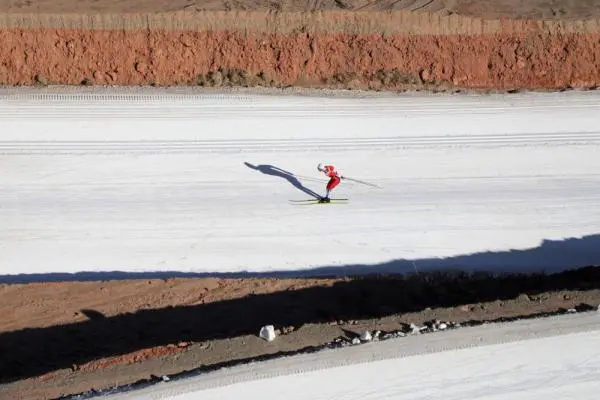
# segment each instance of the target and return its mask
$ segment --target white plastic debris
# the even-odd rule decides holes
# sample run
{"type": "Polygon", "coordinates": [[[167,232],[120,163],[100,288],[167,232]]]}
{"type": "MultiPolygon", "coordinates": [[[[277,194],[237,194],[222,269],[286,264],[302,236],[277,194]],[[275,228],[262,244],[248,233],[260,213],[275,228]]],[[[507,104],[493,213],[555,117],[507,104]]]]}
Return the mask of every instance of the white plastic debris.
{"type": "Polygon", "coordinates": [[[162,378],[163,381],[166,382],[170,381],[170,379],[167,375],[163,375],[162,378]]]}
{"type": "Polygon", "coordinates": [[[370,341],[372,340],[372,336],[370,332],[369,331],[365,331],[361,334],[360,339],[360,340],[366,342],[366,341],[370,341]]]}
{"type": "Polygon", "coordinates": [[[352,339],[352,343],[353,345],[357,345],[361,343],[360,339],[356,337],[352,339]]]}
{"type": "Polygon", "coordinates": [[[275,330],[273,325],[268,325],[262,327],[259,333],[259,336],[263,339],[267,341],[272,341],[275,339],[276,335],[275,330]]]}
{"type": "Polygon", "coordinates": [[[438,327],[440,330],[444,330],[448,328],[446,327],[448,327],[446,323],[442,322],[438,325],[438,327]]]}

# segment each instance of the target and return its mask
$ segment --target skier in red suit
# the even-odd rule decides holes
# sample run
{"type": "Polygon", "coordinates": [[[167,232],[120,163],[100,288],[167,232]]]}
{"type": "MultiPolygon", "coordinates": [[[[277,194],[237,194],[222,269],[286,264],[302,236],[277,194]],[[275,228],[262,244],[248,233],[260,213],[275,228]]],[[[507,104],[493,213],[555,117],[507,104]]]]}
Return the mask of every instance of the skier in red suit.
{"type": "Polygon", "coordinates": [[[329,197],[330,193],[340,182],[340,181],[345,178],[338,173],[333,165],[327,165],[322,163],[317,165],[319,166],[316,168],[330,178],[327,184],[326,189],[326,196],[319,201],[329,203],[330,199],[329,197]]]}

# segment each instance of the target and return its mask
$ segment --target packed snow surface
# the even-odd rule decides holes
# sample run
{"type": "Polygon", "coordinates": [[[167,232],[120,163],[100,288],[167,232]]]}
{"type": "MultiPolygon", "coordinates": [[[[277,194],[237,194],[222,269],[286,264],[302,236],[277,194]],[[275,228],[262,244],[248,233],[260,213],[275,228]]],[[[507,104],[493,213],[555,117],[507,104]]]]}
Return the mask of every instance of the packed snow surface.
{"type": "Polygon", "coordinates": [[[144,90],[134,91],[40,92],[0,91],[0,275],[117,271],[127,272],[174,271],[203,273],[252,272],[400,272],[455,268],[510,270],[552,270],[600,262],[600,93],[591,91],[548,94],[474,95],[427,95],[327,97],[226,94],[197,94],[144,90]],[[334,163],[342,175],[375,184],[378,188],[345,179],[332,195],[351,199],[347,204],[299,205],[289,202],[323,194],[327,178],[316,169],[318,162],[334,163]]]}

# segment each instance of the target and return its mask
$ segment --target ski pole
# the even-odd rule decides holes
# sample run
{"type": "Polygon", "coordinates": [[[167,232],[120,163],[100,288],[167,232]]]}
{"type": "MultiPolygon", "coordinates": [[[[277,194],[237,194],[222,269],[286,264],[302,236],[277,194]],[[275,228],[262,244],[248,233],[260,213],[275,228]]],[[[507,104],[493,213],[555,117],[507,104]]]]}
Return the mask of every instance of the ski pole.
{"type": "Polygon", "coordinates": [[[343,175],[343,179],[352,181],[363,184],[374,187],[381,188],[381,187],[375,184],[367,182],[352,178],[344,176],[343,175]]]}

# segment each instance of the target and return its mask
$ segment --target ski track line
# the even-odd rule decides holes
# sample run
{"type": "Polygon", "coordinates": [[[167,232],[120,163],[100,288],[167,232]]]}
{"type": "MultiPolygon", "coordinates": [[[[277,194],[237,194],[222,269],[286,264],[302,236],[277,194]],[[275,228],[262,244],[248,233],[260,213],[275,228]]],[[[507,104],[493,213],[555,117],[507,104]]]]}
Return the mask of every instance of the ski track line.
{"type": "MultiPolygon", "coordinates": [[[[242,106],[235,104],[235,108],[231,109],[232,105],[225,105],[221,107],[209,106],[204,107],[178,106],[174,104],[161,104],[140,106],[124,105],[124,107],[108,106],[102,104],[94,105],[87,105],[62,103],[58,105],[37,104],[19,104],[9,108],[5,104],[0,106],[0,117],[7,119],[19,119],[25,117],[32,119],[58,119],[75,120],[83,118],[103,119],[108,117],[132,119],[139,118],[155,120],[177,118],[181,119],[186,118],[220,119],[224,117],[236,119],[261,119],[267,117],[272,117],[276,112],[275,118],[284,119],[293,119],[301,117],[308,117],[316,119],[329,119],[341,117],[356,119],[367,118],[373,118],[375,113],[381,114],[378,118],[432,116],[440,115],[441,111],[455,115],[484,115],[492,113],[507,112],[508,108],[504,106],[492,107],[483,107],[476,105],[469,106],[436,108],[386,106],[378,104],[359,106],[336,105],[317,107],[308,107],[299,105],[295,107],[251,106],[242,106]]],[[[547,104],[543,105],[519,106],[514,108],[521,111],[538,112],[546,112],[550,110],[565,110],[567,106],[547,104]]],[[[577,110],[589,112],[600,112],[600,103],[580,105],[574,104],[567,107],[571,110],[577,110]]]]}
{"type": "Polygon", "coordinates": [[[154,140],[134,141],[60,140],[54,141],[44,140],[0,141],[0,155],[31,155],[35,154],[58,155],[71,155],[131,153],[183,153],[272,151],[277,152],[289,152],[310,151],[329,148],[341,151],[372,150],[386,148],[391,149],[412,148],[471,147],[480,146],[489,147],[506,146],[551,145],[561,146],[570,145],[600,145],[600,131],[598,132],[548,133],[492,135],[436,136],[413,136],[366,138],[343,138],[327,139],[317,138],[295,139],[256,139],[208,140],[154,140]]]}

